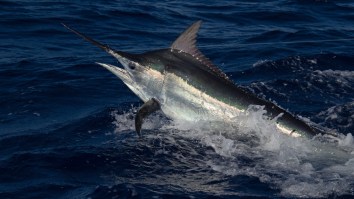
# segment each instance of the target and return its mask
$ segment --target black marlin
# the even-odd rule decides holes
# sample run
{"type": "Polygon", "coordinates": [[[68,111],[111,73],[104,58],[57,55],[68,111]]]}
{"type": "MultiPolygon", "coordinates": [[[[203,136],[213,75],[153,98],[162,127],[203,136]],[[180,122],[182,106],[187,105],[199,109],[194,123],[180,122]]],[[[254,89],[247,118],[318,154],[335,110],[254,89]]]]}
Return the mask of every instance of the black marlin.
{"type": "Polygon", "coordinates": [[[196,45],[196,41],[197,33],[201,25],[201,21],[197,21],[184,31],[172,44],[169,48],[151,51],[140,54],[133,54],[114,50],[108,46],[100,43],[69,27],[63,24],[68,29],[88,41],[109,53],[120,62],[123,68],[108,64],[97,63],[112,72],[124,82],[144,103],[138,112],[135,118],[135,125],[137,133],[140,135],[143,119],[153,112],[161,109],[163,113],[172,119],[190,121],[231,121],[241,113],[247,110],[250,105],[258,105],[263,106],[266,111],[265,115],[270,119],[277,117],[276,122],[276,127],[281,132],[296,137],[312,137],[319,132],[300,119],[281,108],[273,103],[260,98],[234,84],[224,73],[199,51],[196,45]]]}

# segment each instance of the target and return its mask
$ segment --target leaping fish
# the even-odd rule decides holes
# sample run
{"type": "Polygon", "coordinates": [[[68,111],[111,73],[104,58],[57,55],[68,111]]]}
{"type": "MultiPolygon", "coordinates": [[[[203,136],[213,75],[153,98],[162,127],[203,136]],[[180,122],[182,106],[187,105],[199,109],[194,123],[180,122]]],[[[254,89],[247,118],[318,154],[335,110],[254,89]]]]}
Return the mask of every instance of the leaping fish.
{"type": "Polygon", "coordinates": [[[161,110],[167,116],[173,120],[197,121],[230,121],[242,112],[246,111],[250,105],[258,105],[263,106],[266,111],[265,115],[270,119],[277,117],[276,126],[279,131],[294,137],[305,137],[310,138],[319,133],[319,131],[309,125],[302,120],[271,102],[260,98],[233,83],[228,76],[215,65],[205,56],[201,52],[196,45],[196,40],[198,31],[201,25],[201,21],[197,21],[185,30],[172,44],[169,48],[150,51],[140,54],[134,54],[115,50],[63,24],[68,29],[88,41],[102,49],[117,59],[123,67],[123,68],[108,64],[102,63],[97,63],[109,70],[124,82],[130,90],[136,94],[144,103],[140,108],[135,117],[135,125],[136,131],[140,137],[141,130],[144,118],[157,110],[161,110]]]}

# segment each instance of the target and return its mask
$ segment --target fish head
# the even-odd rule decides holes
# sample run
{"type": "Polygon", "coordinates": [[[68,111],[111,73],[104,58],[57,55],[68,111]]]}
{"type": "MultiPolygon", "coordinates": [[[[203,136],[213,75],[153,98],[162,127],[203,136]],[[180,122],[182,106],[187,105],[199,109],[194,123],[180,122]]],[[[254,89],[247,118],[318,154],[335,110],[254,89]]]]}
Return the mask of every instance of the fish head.
{"type": "Polygon", "coordinates": [[[163,65],[157,60],[151,59],[151,57],[144,54],[132,54],[114,50],[107,52],[116,58],[122,67],[117,66],[109,64],[101,63],[97,63],[105,68],[114,74],[124,82],[128,87],[131,90],[145,102],[152,98],[159,98],[163,85],[164,76],[163,73],[163,65]]]}

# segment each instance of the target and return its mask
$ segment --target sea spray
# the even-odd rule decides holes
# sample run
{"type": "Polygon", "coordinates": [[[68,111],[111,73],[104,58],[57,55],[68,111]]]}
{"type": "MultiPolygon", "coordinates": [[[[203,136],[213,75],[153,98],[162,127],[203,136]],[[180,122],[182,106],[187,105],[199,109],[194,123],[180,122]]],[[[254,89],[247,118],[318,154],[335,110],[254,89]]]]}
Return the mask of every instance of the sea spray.
{"type": "MultiPolygon", "coordinates": [[[[258,106],[251,106],[249,109],[235,118],[233,124],[226,124],[222,122],[209,122],[191,123],[180,121],[171,121],[158,114],[154,114],[147,120],[145,134],[147,142],[152,143],[157,139],[161,147],[155,151],[155,155],[172,153],[179,161],[184,162],[186,157],[177,151],[170,151],[168,146],[175,145],[177,150],[193,149],[193,153],[198,155],[200,148],[212,148],[213,150],[205,154],[201,154],[203,163],[211,169],[231,177],[243,175],[258,178],[261,182],[271,184],[280,191],[281,196],[298,197],[326,197],[332,194],[352,193],[354,178],[354,153],[353,138],[351,134],[338,137],[336,142],[327,142],[327,136],[318,135],[321,139],[306,139],[289,137],[278,132],[275,126],[276,119],[270,120],[264,116],[265,110],[258,106]]],[[[115,118],[116,132],[129,131],[126,133],[134,133],[134,117],[131,117],[136,108],[122,114],[112,113],[115,118]]]]}

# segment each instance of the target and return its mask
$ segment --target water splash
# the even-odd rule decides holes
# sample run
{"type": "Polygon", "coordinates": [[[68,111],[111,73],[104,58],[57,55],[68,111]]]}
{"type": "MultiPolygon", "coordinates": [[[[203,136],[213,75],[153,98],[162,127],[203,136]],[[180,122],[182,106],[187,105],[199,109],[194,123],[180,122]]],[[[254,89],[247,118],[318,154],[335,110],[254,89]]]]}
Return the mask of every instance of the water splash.
{"type": "MultiPolygon", "coordinates": [[[[244,175],[257,178],[262,182],[272,185],[275,189],[279,189],[280,196],[301,197],[325,197],[332,195],[353,194],[354,170],[354,146],[352,134],[341,135],[337,138],[320,135],[311,140],[294,138],[279,133],[276,128],[274,120],[268,120],[264,117],[265,111],[261,106],[250,106],[248,110],[235,119],[233,124],[203,122],[199,123],[191,123],[180,121],[161,120],[161,115],[157,114],[150,117],[143,126],[149,131],[146,135],[148,142],[157,139],[161,139],[162,134],[170,138],[166,143],[174,145],[179,151],[188,148],[197,154],[195,141],[205,149],[212,148],[212,152],[200,155],[205,156],[202,161],[211,169],[229,177],[244,175]],[[182,147],[177,140],[184,140],[182,147]]],[[[114,113],[116,132],[133,131],[133,112],[137,109],[133,108],[129,112],[122,114],[114,113]]],[[[186,161],[184,156],[177,152],[173,152],[178,161],[186,161]]],[[[172,153],[165,148],[156,152],[156,155],[172,153]]],[[[188,159],[188,161],[201,161],[196,159],[188,159]]]]}

